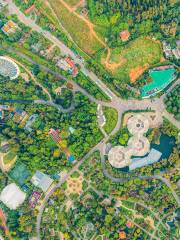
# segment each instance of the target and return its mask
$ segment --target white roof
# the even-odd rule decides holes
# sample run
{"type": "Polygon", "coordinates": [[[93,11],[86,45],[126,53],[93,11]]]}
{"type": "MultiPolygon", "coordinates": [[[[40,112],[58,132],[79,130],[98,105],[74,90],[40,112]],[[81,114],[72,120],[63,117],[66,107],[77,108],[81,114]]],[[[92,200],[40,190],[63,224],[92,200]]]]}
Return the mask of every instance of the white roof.
{"type": "Polygon", "coordinates": [[[11,183],[13,184],[10,184],[4,188],[0,195],[0,201],[1,201],[9,208],[13,210],[14,210],[20,206],[24,201],[26,197],[26,194],[22,191],[21,190],[15,183],[11,183]]]}
{"type": "Polygon", "coordinates": [[[0,56],[0,75],[5,76],[3,77],[8,77],[12,80],[17,78],[19,76],[20,72],[18,65],[12,60],[9,58],[4,56],[0,56]]]}
{"type": "Polygon", "coordinates": [[[130,133],[133,135],[141,134],[141,135],[147,132],[149,128],[149,122],[148,117],[147,119],[144,115],[140,114],[136,114],[138,115],[135,115],[129,118],[127,123],[127,127],[130,133]]]}
{"type": "Polygon", "coordinates": [[[42,189],[43,192],[46,192],[49,188],[53,182],[53,180],[47,175],[39,171],[36,171],[35,175],[32,177],[31,182],[36,186],[42,189]]]}
{"type": "Polygon", "coordinates": [[[128,165],[130,161],[132,153],[130,152],[132,152],[130,148],[121,146],[116,146],[112,148],[111,149],[108,154],[108,158],[109,162],[113,167],[118,168],[122,168],[128,165]]]}
{"type": "Polygon", "coordinates": [[[132,149],[132,155],[135,156],[143,156],[147,154],[150,150],[150,144],[149,140],[145,137],[141,135],[138,135],[131,137],[128,142],[128,146],[132,149]]]}

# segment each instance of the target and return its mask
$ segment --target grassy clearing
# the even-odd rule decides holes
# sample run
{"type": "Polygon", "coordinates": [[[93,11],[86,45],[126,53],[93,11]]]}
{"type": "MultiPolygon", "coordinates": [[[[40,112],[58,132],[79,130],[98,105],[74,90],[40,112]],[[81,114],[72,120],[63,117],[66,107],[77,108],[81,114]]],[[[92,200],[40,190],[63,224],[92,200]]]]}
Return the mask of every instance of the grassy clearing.
{"type": "MultiPolygon", "coordinates": [[[[133,73],[137,75],[135,80],[137,80],[140,75],[145,71],[145,69],[156,63],[160,62],[162,55],[161,45],[157,42],[151,39],[145,38],[138,38],[123,48],[123,47],[112,50],[110,56],[109,63],[117,63],[121,61],[122,62],[120,66],[116,68],[116,70],[112,72],[114,76],[126,82],[132,81],[132,77],[133,73]],[[139,75],[136,73],[139,72],[139,75]]],[[[105,52],[101,60],[103,64],[103,61],[106,57],[105,52]]]]}
{"type": "Polygon", "coordinates": [[[12,151],[9,152],[5,155],[3,160],[4,164],[8,164],[16,157],[16,153],[12,151]]]}
{"type": "Polygon", "coordinates": [[[90,30],[88,26],[83,20],[73,13],[68,10],[59,0],[55,0],[51,2],[51,6],[62,24],[69,33],[70,34],[72,38],[79,47],[88,54],[93,54],[97,51],[103,47],[101,44],[94,36],[90,31],[90,30]]]}
{"type": "Polygon", "coordinates": [[[118,113],[115,109],[108,107],[103,107],[103,112],[105,116],[106,120],[106,125],[105,123],[104,129],[108,134],[112,132],[112,131],[115,127],[117,123],[118,117],[118,113]]]}

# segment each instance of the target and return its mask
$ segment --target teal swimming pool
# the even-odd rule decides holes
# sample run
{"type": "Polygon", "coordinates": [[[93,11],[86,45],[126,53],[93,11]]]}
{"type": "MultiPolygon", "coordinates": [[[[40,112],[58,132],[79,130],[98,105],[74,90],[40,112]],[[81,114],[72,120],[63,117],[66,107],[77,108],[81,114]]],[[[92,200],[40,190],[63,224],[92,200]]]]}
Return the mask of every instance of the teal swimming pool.
{"type": "Polygon", "coordinates": [[[152,70],[149,71],[149,75],[152,79],[152,82],[144,86],[141,90],[141,96],[142,98],[146,98],[154,95],[162,90],[170,84],[173,79],[174,81],[175,73],[175,68],[172,66],[161,66],[163,67],[156,68],[152,70]]]}

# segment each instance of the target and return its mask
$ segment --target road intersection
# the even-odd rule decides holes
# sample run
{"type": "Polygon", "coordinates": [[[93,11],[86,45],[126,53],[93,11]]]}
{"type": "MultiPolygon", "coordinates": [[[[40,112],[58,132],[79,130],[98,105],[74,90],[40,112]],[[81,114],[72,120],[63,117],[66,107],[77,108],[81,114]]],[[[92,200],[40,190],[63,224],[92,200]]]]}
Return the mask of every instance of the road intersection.
{"type": "MultiPolygon", "coordinates": [[[[9,4],[9,12],[12,14],[16,14],[21,22],[30,27],[35,31],[41,34],[50,41],[58,47],[59,47],[62,53],[71,57],[74,61],[74,62],[80,66],[80,70],[87,76],[110,98],[110,102],[105,102],[97,100],[89,94],[83,89],[79,86],[73,82],[76,88],[76,90],[82,92],[86,96],[92,101],[102,106],[106,106],[111,107],[117,110],[118,114],[118,120],[116,125],[112,132],[108,135],[107,135],[95,146],[80,160],[78,162],[58,183],[45,197],[43,203],[40,208],[38,213],[37,220],[37,240],[41,239],[40,234],[40,230],[42,215],[45,208],[45,205],[54,192],[76,171],[77,171],[81,164],[96,151],[100,151],[101,155],[102,166],[104,175],[110,179],[115,182],[120,182],[127,181],[133,177],[130,177],[125,179],[112,177],[107,171],[105,167],[105,160],[103,155],[106,143],[112,135],[113,135],[120,129],[122,117],[124,112],[132,110],[145,110],[149,109],[154,111],[170,120],[176,127],[180,128],[180,123],[177,121],[166,111],[164,103],[164,94],[159,98],[139,100],[125,100],[118,97],[92,72],[87,69],[82,61],[75,55],[71,49],[70,49],[63,43],[49,32],[44,30],[33,21],[22,13],[11,0],[6,0],[9,4]]],[[[180,205],[180,201],[176,193],[167,179],[160,175],[156,175],[152,176],[137,176],[133,178],[150,179],[158,179],[162,181],[170,188],[173,195],[178,205],[180,205]]],[[[64,113],[64,110],[50,99],[50,101],[38,100],[33,103],[40,104],[45,104],[50,105],[57,108],[64,113]]],[[[45,70],[62,78],[66,79],[58,73],[54,72],[45,66],[40,66],[45,70]]],[[[27,57],[20,53],[19,54],[23,57],[27,57]]],[[[177,80],[175,84],[179,83],[180,80],[177,80]]],[[[67,112],[70,110],[65,110],[67,112]]]]}

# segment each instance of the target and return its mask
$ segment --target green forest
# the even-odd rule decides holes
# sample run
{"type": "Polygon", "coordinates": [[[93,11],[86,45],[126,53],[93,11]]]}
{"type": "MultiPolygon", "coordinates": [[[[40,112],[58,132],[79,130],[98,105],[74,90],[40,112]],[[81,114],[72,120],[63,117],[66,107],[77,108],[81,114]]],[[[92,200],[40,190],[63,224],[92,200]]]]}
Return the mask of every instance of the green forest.
{"type": "Polygon", "coordinates": [[[179,96],[180,89],[180,85],[177,85],[171,92],[167,94],[164,101],[165,101],[167,111],[170,113],[172,113],[177,120],[180,121],[180,94],[179,96]]]}
{"type": "Polygon", "coordinates": [[[116,47],[122,43],[119,38],[119,32],[125,29],[129,30],[131,34],[131,39],[137,38],[138,36],[144,34],[146,35],[153,31],[153,36],[160,39],[166,38],[170,43],[175,44],[175,36],[178,36],[179,32],[175,30],[178,28],[178,22],[179,6],[175,2],[177,1],[161,0],[133,0],[135,1],[127,0],[122,0],[118,1],[114,0],[109,1],[103,0],[88,0],[88,4],[89,14],[92,21],[98,25],[97,29],[101,33],[108,38],[108,42],[111,47],[116,47]]]}

